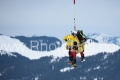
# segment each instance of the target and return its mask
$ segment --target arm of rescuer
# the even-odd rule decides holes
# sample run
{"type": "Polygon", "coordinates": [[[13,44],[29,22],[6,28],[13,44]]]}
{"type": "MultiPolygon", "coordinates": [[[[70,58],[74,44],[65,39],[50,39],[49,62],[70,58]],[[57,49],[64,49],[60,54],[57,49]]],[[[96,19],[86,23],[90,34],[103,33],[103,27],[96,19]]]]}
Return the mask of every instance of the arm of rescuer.
{"type": "MultiPolygon", "coordinates": [[[[65,35],[67,36],[64,36],[63,40],[67,42],[68,40],[68,36],[70,35],[65,35]]],[[[68,50],[69,49],[68,42],[66,45],[66,50],[68,50]]]]}
{"type": "Polygon", "coordinates": [[[65,35],[67,36],[64,36],[63,40],[67,42],[68,38],[69,35],[65,35]]]}
{"type": "Polygon", "coordinates": [[[74,40],[72,35],[67,35],[63,38],[64,42],[65,40],[67,44],[66,43],[66,47],[67,51],[72,45],[73,47],[73,40],[74,40]]]}

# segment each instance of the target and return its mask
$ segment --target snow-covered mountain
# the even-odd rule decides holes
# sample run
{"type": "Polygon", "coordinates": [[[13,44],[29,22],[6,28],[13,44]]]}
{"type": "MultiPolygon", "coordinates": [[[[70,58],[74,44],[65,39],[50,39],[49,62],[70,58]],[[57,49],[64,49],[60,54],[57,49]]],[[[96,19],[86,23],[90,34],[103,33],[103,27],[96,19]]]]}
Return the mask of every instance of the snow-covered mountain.
{"type": "Polygon", "coordinates": [[[8,56],[8,54],[0,55],[0,80],[120,80],[120,63],[119,65],[120,57],[120,50],[116,52],[113,53],[115,54],[99,53],[99,54],[87,57],[85,62],[81,62],[79,57],[78,59],[77,57],[77,68],[74,68],[67,64],[68,60],[68,57],[64,57],[59,60],[55,60],[57,61],[51,63],[52,56],[48,57],[43,57],[39,59],[35,60],[31,60],[25,57],[20,55],[17,53],[11,53],[13,54],[17,56],[18,57],[12,56],[8,56]]]}
{"type": "Polygon", "coordinates": [[[90,40],[91,38],[91,41],[94,40],[93,42],[104,43],[112,43],[120,46],[120,36],[116,37],[112,37],[102,33],[90,33],[86,35],[90,40]]]}
{"type": "MultiPolygon", "coordinates": [[[[119,71],[120,64],[118,64],[120,60],[120,46],[113,43],[104,42],[100,42],[95,39],[96,37],[91,36],[91,37],[85,45],[85,55],[86,61],[81,63],[80,54],[77,55],[77,68],[74,68],[67,64],[68,60],[68,51],[65,49],[66,43],[63,43],[59,42],[59,40],[55,38],[51,39],[53,40],[53,42],[48,40],[52,40],[48,37],[46,37],[47,42],[45,43],[44,41],[42,45],[42,46],[45,46],[46,43],[49,42],[51,42],[49,46],[46,47],[53,46],[54,46],[55,49],[53,50],[49,50],[43,51],[31,49],[30,45],[29,41],[30,43],[31,38],[23,37],[25,36],[17,37],[11,37],[3,35],[0,35],[0,80],[120,80],[120,75],[119,77],[120,72],[119,71]],[[73,72],[74,74],[74,75],[72,74],[73,72]],[[90,41],[91,39],[91,43],[90,41]]],[[[33,43],[32,49],[33,47],[38,48],[36,47],[40,48],[41,45],[39,44],[37,42],[38,40],[39,42],[39,37],[37,37],[37,41],[35,40],[36,35],[34,38],[35,43],[33,43]]]]}
{"type": "MultiPolygon", "coordinates": [[[[68,52],[65,47],[66,45],[66,43],[62,44],[62,46],[60,47],[56,47],[58,48],[54,47],[57,49],[50,51],[35,51],[29,48],[25,45],[26,44],[22,42],[18,39],[9,37],[10,36],[0,35],[0,50],[3,50],[9,52],[16,52],[23,56],[24,56],[30,59],[38,59],[42,57],[48,56],[52,56],[56,58],[57,57],[64,57],[69,55],[67,54],[68,52]]],[[[85,50],[85,56],[95,55],[95,54],[103,52],[112,53],[120,49],[120,48],[119,46],[112,43],[113,44],[105,43],[88,43],[84,46],[86,47],[85,50]]],[[[39,46],[32,46],[34,47],[38,47],[39,49],[39,46]]],[[[54,46],[54,45],[52,42],[51,44],[54,46]]],[[[61,45],[58,43],[57,41],[58,45],[61,45]]],[[[79,54],[78,56],[80,56],[79,54]]],[[[50,49],[50,46],[49,47],[50,49]]]]}

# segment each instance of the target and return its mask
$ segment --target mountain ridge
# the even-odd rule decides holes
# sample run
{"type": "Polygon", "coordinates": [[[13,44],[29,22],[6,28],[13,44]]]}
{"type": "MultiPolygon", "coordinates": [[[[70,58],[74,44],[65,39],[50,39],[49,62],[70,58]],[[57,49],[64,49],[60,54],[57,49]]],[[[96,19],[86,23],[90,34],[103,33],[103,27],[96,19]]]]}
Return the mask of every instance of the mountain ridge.
{"type": "Polygon", "coordinates": [[[90,33],[86,35],[88,38],[93,39],[100,43],[113,43],[120,46],[120,36],[116,36],[114,37],[107,35],[103,33],[90,33]]]}
{"type": "Polygon", "coordinates": [[[113,43],[112,44],[108,43],[104,43],[96,42],[94,41],[96,40],[91,38],[93,41],[89,42],[90,39],[89,40],[88,38],[88,43],[85,44],[85,55],[86,61],[82,62],[81,61],[80,54],[78,54],[76,59],[77,61],[77,68],[74,68],[67,64],[69,60],[68,59],[68,51],[65,49],[66,43],[63,44],[59,47],[54,50],[50,51],[37,51],[29,49],[25,44],[24,41],[20,41],[19,39],[8,37],[10,36],[0,36],[0,65],[1,63],[0,70],[0,80],[120,80],[120,64],[118,64],[120,60],[120,46],[117,45],[113,43]],[[18,47],[22,49],[23,49],[23,51],[15,50],[17,49],[13,47],[13,51],[6,50],[6,48],[2,47],[1,48],[2,43],[10,44],[10,46],[15,43],[22,45],[21,47],[17,46],[18,47]],[[29,52],[25,52],[24,49],[28,51],[29,52]]]}
{"type": "MultiPolygon", "coordinates": [[[[38,59],[42,57],[49,56],[53,56],[53,60],[58,57],[61,58],[67,56],[68,56],[68,50],[66,50],[65,45],[66,47],[66,43],[63,44],[54,50],[49,51],[45,50],[47,51],[39,51],[33,50],[27,47],[23,42],[27,42],[23,40],[21,43],[20,39],[12,38],[8,36],[0,36],[0,41],[1,39],[0,44],[0,50],[3,50],[7,52],[16,52],[22,55],[23,56],[28,57],[30,59],[38,59]]],[[[120,49],[120,47],[114,44],[102,43],[97,43],[92,42],[85,44],[85,56],[95,55],[96,54],[102,52],[112,53],[120,49]],[[111,45],[113,48],[114,49],[111,49],[111,45]]],[[[80,58],[80,55],[76,55],[79,56],[80,58]]]]}
{"type": "Polygon", "coordinates": [[[2,64],[0,68],[0,80],[24,80],[35,80],[37,77],[37,80],[72,80],[84,80],[82,79],[91,80],[119,80],[120,78],[120,72],[119,70],[120,64],[118,64],[120,60],[120,48],[118,51],[114,52],[114,54],[103,53],[99,53],[95,55],[93,55],[86,57],[86,61],[85,62],[81,62],[79,57],[77,57],[77,68],[73,68],[71,69],[70,70],[71,66],[67,64],[68,60],[68,57],[64,57],[58,61],[52,63],[49,61],[53,58],[51,57],[43,57],[39,59],[35,60],[31,60],[25,57],[20,55],[17,53],[11,53],[17,56],[17,58],[13,56],[8,56],[8,54],[2,55],[0,55],[0,64],[2,64]],[[69,68],[69,70],[63,72],[62,68],[63,69],[67,69],[69,68]],[[75,74],[70,74],[73,73],[75,74]]]}

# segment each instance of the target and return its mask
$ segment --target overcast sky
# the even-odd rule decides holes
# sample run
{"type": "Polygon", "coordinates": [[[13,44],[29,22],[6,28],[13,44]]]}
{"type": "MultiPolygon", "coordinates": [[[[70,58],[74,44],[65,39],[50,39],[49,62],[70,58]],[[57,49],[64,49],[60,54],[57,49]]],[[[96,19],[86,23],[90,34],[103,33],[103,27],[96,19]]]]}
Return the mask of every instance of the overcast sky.
{"type": "MultiPolygon", "coordinates": [[[[15,36],[22,35],[29,36],[38,35],[43,36],[41,35],[54,36],[60,38],[61,38],[65,35],[70,33],[73,29],[74,23],[74,7],[73,0],[0,0],[0,33],[11,36],[15,36]]],[[[104,33],[110,36],[120,36],[120,0],[76,0],[76,6],[75,4],[76,14],[76,28],[84,31],[85,34],[90,33],[96,32],[97,33],[104,33]]]]}

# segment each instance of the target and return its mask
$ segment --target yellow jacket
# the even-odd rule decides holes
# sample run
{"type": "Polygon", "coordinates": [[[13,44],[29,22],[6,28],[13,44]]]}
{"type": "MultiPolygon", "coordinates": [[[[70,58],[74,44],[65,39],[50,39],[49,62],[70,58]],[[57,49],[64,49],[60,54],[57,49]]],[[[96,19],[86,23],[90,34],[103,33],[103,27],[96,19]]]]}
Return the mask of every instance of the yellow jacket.
{"type": "Polygon", "coordinates": [[[78,45],[78,49],[77,53],[83,52],[85,48],[85,45],[86,44],[82,43],[78,45]]]}
{"type": "Polygon", "coordinates": [[[67,35],[65,36],[64,36],[63,40],[67,42],[67,44],[69,47],[73,46],[73,42],[75,42],[75,40],[78,44],[79,42],[78,38],[73,36],[74,35],[67,35]]]}
{"type": "Polygon", "coordinates": [[[78,53],[82,52],[84,49],[84,43],[80,44],[80,43],[77,37],[76,37],[72,35],[67,35],[65,36],[64,36],[63,40],[66,41],[67,45],[66,46],[67,51],[68,49],[68,48],[73,46],[73,42],[77,42],[78,49],[77,52],[78,53]]]}

